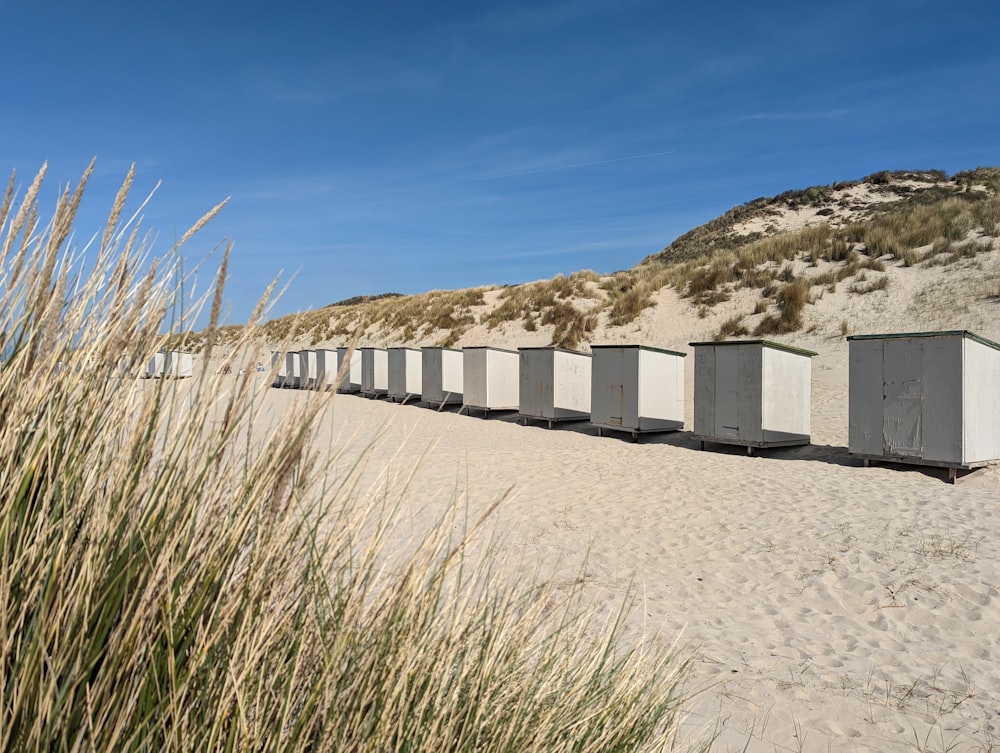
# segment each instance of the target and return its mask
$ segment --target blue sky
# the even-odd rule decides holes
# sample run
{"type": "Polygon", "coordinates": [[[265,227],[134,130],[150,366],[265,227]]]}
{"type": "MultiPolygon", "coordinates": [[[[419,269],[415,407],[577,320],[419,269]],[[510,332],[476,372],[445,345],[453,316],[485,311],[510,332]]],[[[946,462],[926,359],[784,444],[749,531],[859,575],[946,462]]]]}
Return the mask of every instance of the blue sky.
{"type": "Polygon", "coordinates": [[[231,196],[229,205],[186,250],[200,259],[227,237],[234,242],[227,299],[230,321],[242,321],[275,274],[292,281],[273,315],[314,308],[354,295],[522,282],[588,268],[604,273],[632,266],[688,230],[749,199],[893,169],[963,169],[1000,164],[1000,5],[993,0],[675,3],[652,0],[578,0],[574,2],[279,2],[184,0],[160,3],[1,0],[0,174],[16,168],[23,188],[43,161],[49,161],[48,202],[97,157],[78,232],[97,229],[130,162],[138,165],[133,204],[162,180],[143,223],[159,233],[159,251],[217,202],[231,196]]]}

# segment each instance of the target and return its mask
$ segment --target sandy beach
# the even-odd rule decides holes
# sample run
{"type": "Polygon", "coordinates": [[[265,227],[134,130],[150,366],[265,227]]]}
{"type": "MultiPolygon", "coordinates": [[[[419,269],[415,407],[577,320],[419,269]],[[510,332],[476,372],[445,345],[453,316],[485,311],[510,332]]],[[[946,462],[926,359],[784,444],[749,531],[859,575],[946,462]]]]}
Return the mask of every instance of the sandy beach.
{"type": "MultiPolygon", "coordinates": [[[[401,537],[418,536],[457,502],[473,521],[497,499],[507,496],[475,539],[478,546],[494,541],[509,577],[540,577],[555,591],[583,579],[589,596],[606,604],[609,614],[625,599],[632,599],[626,638],[650,637],[670,643],[679,636],[699,654],[689,688],[701,690],[689,706],[691,735],[720,728],[715,750],[844,751],[988,750],[1000,720],[1000,561],[997,537],[1000,470],[995,466],[969,473],[950,486],[945,470],[900,465],[865,467],[847,452],[847,343],[814,343],[811,446],[767,450],[748,458],[743,448],[712,445],[703,452],[688,431],[648,436],[633,444],[626,435],[600,437],[588,423],[521,426],[513,413],[488,419],[338,394],[319,431],[319,443],[341,452],[337,463],[348,464],[363,454],[368,458],[358,493],[401,498],[396,530],[401,537]]],[[[293,390],[269,390],[268,398],[276,412],[307,395],[293,390]]],[[[688,357],[686,427],[691,427],[693,358],[688,357]]]]}

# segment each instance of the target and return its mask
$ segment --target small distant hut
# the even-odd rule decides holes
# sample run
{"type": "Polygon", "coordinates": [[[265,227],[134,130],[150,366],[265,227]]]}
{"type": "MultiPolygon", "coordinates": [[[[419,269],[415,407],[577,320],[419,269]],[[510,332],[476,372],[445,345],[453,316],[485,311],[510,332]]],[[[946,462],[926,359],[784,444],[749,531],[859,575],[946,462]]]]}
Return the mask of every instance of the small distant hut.
{"type": "Polygon", "coordinates": [[[335,388],[338,368],[337,363],[337,353],[336,349],[316,349],[316,389],[323,390],[327,390],[335,388]]]}
{"type": "Polygon", "coordinates": [[[453,404],[462,404],[464,388],[463,354],[461,350],[434,346],[422,347],[421,394],[423,402],[436,407],[453,404]]]}
{"type": "Polygon", "coordinates": [[[271,386],[275,388],[283,388],[287,373],[285,353],[280,351],[272,351],[271,356],[271,369],[274,373],[274,380],[271,386]]]}
{"type": "Polygon", "coordinates": [[[361,354],[359,350],[347,347],[337,347],[337,372],[343,375],[336,391],[343,393],[357,393],[361,391],[361,354]]]}
{"type": "Polygon", "coordinates": [[[864,459],[867,466],[870,461],[888,461],[946,467],[953,483],[959,470],[973,469],[1000,459],[1000,345],[966,330],[952,331],[858,335],[849,337],[849,453],[864,459]]]}
{"type": "Polygon", "coordinates": [[[193,358],[191,353],[178,351],[167,351],[165,355],[163,371],[164,376],[170,378],[188,378],[193,376],[193,358]]]}
{"type": "Polygon", "coordinates": [[[402,402],[420,398],[422,387],[422,354],[420,349],[408,347],[393,347],[388,349],[388,396],[390,400],[402,402]]]}
{"type": "Polygon", "coordinates": [[[156,352],[147,361],[144,373],[144,378],[160,378],[164,375],[166,360],[166,354],[163,352],[156,352]]]}
{"type": "Polygon", "coordinates": [[[674,431],[684,428],[684,353],[641,345],[593,345],[592,349],[591,424],[597,427],[599,436],[606,429],[631,433],[633,439],[637,439],[640,433],[674,431]]]}
{"type": "Polygon", "coordinates": [[[704,448],[705,441],[745,446],[749,455],[756,448],[809,444],[811,409],[811,362],[814,352],[766,340],[689,343],[695,350],[694,407],[694,433],[704,448]]]}
{"type": "Polygon", "coordinates": [[[286,363],[286,372],[284,384],[284,388],[298,389],[301,385],[302,381],[301,377],[302,373],[300,354],[296,351],[291,351],[285,353],[286,363]]]}
{"type": "Polygon", "coordinates": [[[554,422],[589,420],[591,405],[591,355],[553,346],[519,348],[519,410],[522,422],[526,425],[529,419],[546,420],[550,429],[554,422]]]}
{"type": "Polygon", "coordinates": [[[519,355],[516,351],[487,346],[474,346],[463,348],[464,391],[463,396],[463,408],[470,412],[474,410],[482,411],[486,417],[490,411],[519,410],[519,355]]]}
{"type": "Polygon", "coordinates": [[[318,371],[317,355],[315,350],[307,349],[299,352],[300,382],[299,387],[303,389],[315,389],[318,371]]]}
{"type": "Polygon", "coordinates": [[[386,395],[388,391],[388,351],[384,348],[366,347],[361,349],[361,394],[366,397],[375,398],[386,395]]]}

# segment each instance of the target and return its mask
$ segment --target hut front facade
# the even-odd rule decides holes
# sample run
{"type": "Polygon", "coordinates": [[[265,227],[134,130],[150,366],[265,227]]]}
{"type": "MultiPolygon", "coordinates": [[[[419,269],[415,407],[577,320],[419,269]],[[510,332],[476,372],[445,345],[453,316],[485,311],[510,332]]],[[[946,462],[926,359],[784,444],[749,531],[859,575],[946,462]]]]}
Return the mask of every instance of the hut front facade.
{"type": "Polygon", "coordinates": [[[388,396],[390,400],[403,402],[420,398],[422,387],[422,354],[419,349],[407,347],[393,347],[388,349],[388,396]]]}
{"type": "Polygon", "coordinates": [[[367,397],[374,398],[386,395],[388,391],[388,352],[385,348],[367,347],[361,349],[361,394],[367,397]]]}
{"type": "Polygon", "coordinates": [[[464,380],[463,355],[461,350],[436,346],[422,348],[421,396],[424,402],[436,406],[463,403],[464,380]]]}
{"type": "Polygon", "coordinates": [[[702,440],[746,446],[750,453],[754,447],[786,446],[810,443],[811,391],[811,358],[814,352],[764,340],[690,343],[695,350],[694,397],[694,434],[702,440]]]}
{"type": "Polygon", "coordinates": [[[544,347],[527,347],[519,349],[519,412],[524,424],[530,419],[546,420],[550,426],[556,421],[589,420],[591,404],[591,355],[552,346],[544,347]]]}
{"type": "Polygon", "coordinates": [[[337,392],[348,393],[356,393],[361,391],[361,354],[359,350],[346,347],[337,347],[337,373],[343,374],[340,383],[337,387],[337,392]]]}
{"type": "Polygon", "coordinates": [[[684,424],[684,353],[638,345],[593,345],[592,350],[591,409],[591,423],[598,428],[599,435],[606,429],[631,432],[634,439],[638,433],[680,430],[684,424]]]}
{"type": "Polygon", "coordinates": [[[965,330],[875,335],[849,336],[849,452],[862,458],[969,469],[1000,459],[1000,345],[965,330]]]}
{"type": "Polygon", "coordinates": [[[464,388],[463,407],[469,410],[478,410],[487,413],[491,410],[517,410],[519,406],[519,355],[516,351],[486,346],[464,347],[463,352],[464,388]]]}

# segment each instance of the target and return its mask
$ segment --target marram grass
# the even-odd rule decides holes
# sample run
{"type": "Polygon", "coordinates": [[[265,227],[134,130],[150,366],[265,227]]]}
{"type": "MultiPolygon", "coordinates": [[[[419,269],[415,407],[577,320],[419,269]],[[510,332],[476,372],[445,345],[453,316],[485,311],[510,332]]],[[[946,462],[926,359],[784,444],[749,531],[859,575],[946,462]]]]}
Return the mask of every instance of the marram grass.
{"type": "MultiPolygon", "coordinates": [[[[359,464],[325,461],[309,441],[310,429],[329,407],[329,395],[303,393],[277,422],[264,420],[266,381],[223,376],[208,366],[226,272],[225,257],[218,272],[203,364],[189,380],[141,380],[143,362],[187,325],[177,313],[183,283],[169,257],[156,263],[134,221],[121,221],[132,174],[112,207],[105,231],[83,252],[65,248],[88,175],[63,196],[50,219],[40,219],[39,197],[44,170],[17,196],[13,175],[0,209],[0,414],[0,660],[3,673],[0,748],[5,751],[605,751],[644,751],[676,748],[689,655],[650,642],[624,647],[620,619],[602,627],[579,593],[557,605],[539,596],[538,584],[517,585],[496,580],[490,560],[468,562],[461,543],[432,530],[398,566],[385,568],[388,510],[362,507],[355,492],[359,464]]],[[[235,349],[255,364],[265,300],[236,337],[235,349]]]]}

